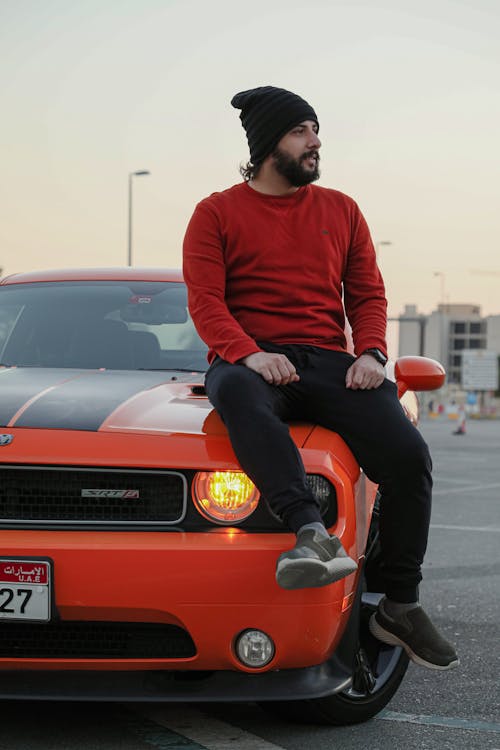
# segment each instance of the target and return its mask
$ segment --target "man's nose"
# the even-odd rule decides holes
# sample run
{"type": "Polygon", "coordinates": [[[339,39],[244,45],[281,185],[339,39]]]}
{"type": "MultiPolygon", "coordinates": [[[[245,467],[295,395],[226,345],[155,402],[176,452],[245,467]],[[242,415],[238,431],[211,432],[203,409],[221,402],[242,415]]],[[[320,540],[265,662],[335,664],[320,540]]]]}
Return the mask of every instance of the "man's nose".
{"type": "Polygon", "coordinates": [[[313,131],[309,140],[309,144],[311,148],[319,149],[321,146],[321,142],[319,138],[317,133],[313,131]]]}

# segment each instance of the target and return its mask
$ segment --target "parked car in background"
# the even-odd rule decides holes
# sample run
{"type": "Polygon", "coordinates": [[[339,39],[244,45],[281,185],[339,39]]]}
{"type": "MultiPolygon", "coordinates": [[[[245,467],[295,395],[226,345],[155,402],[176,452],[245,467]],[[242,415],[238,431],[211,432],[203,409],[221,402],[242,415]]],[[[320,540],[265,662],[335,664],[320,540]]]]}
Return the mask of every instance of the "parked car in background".
{"type": "MultiPolygon", "coordinates": [[[[403,650],[380,643],[368,631],[368,619],[380,600],[377,489],[364,475],[339,435],[313,424],[291,423],[291,433],[303,457],[311,488],[320,502],[326,526],[339,537],[351,557],[359,561],[359,572],[324,588],[286,591],[275,582],[276,558],[295,541],[238,466],[224,426],[205,395],[206,347],[196,333],[187,310],[186,291],[180,271],[127,268],[51,271],[13,275],[0,281],[0,699],[203,701],[257,701],[281,715],[337,724],[365,721],[383,708],[395,692],[408,666],[403,650]]],[[[417,420],[415,390],[437,389],[444,379],[443,367],[431,360],[408,356],[397,361],[394,374],[409,418],[417,420]]]]}

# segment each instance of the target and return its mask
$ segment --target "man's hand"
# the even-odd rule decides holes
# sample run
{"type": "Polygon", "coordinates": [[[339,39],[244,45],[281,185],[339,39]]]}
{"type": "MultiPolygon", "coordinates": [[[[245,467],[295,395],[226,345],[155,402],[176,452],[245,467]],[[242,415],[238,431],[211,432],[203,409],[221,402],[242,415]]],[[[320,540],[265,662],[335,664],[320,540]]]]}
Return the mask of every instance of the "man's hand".
{"type": "Polygon", "coordinates": [[[293,364],[288,359],[285,355],[277,353],[260,352],[256,352],[238,361],[239,362],[262,376],[264,380],[270,384],[277,385],[286,385],[300,379],[293,364]]]}
{"type": "Polygon", "coordinates": [[[363,354],[355,360],[346,373],[346,387],[354,390],[359,389],[369,389],[378,388],[384,380],[385,374],[385,367],[369,354],[363,354]]]}

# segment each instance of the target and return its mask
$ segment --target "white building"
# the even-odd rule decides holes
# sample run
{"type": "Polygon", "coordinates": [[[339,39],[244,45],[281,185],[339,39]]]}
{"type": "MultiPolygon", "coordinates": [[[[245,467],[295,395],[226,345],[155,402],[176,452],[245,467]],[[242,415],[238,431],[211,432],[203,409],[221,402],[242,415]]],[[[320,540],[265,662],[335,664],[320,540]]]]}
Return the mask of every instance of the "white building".
{"type": "Polygon", "coordinates": [[[422,354],[437,360],[443,364],[447,372],[447,384],[461,384],[461,374],[462,350],[492,349],[500,354],[500,315],[482,318],[480,305],[468,304],[440,304],[437,309],[427,316],[418,313],[416,305],[407,305],[399,318],[399,356],[413,354],[422,354]]]}
{"type": "Polygon", "coordinates": [[[500,315],[494,315],[486,317],[487,335],[487,349],[495,351],[500,355],[500,315]]]}

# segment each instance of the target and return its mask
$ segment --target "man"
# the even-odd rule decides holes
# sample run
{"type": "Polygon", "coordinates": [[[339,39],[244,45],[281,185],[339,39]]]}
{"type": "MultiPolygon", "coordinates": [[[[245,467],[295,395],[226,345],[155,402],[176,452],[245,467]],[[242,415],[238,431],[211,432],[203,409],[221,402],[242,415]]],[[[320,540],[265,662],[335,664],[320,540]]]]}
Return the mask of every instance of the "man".
{"type": "Polygon", "coordinates": [[[311,185],[319,176],[319,121],[313,108],[302,98],[286,90],[267,86],[238,93],[232,100],[246,132],[250,150],[250,161],[242,171],[245,181],[203,200],[195,209],[184,240],[184,271],[189,293],[189,307],[198,332],[210,348],[206,387],[208,396],[225,423],[238,461],[277,515],[297,536],[296,546],[279,557],[275,577],[280,586],[289,589],[327,585],[355,571],[358,566],[347,555],[338,538],[327,533],[316,501],[307,485],[304,467],[286,423],[290,419],[306,419],[338,432],[348,444],[369,478],[381,485],[381,538],[386,596],[369,624],[373,634],[381,640],[402,645],[414,661],[434,669],[447,669],[459,663],[453,647],[440,636],[418,602],[418,587],[429,528],[432,480],[430,455],[423,439],[402,412],[394,383],[384,378],[386,358],[386,298],[367,224],[355,202],[341,192],[311,185]],[[344,306],[352,328],[356,357],[346,352],[344,306]]]}

